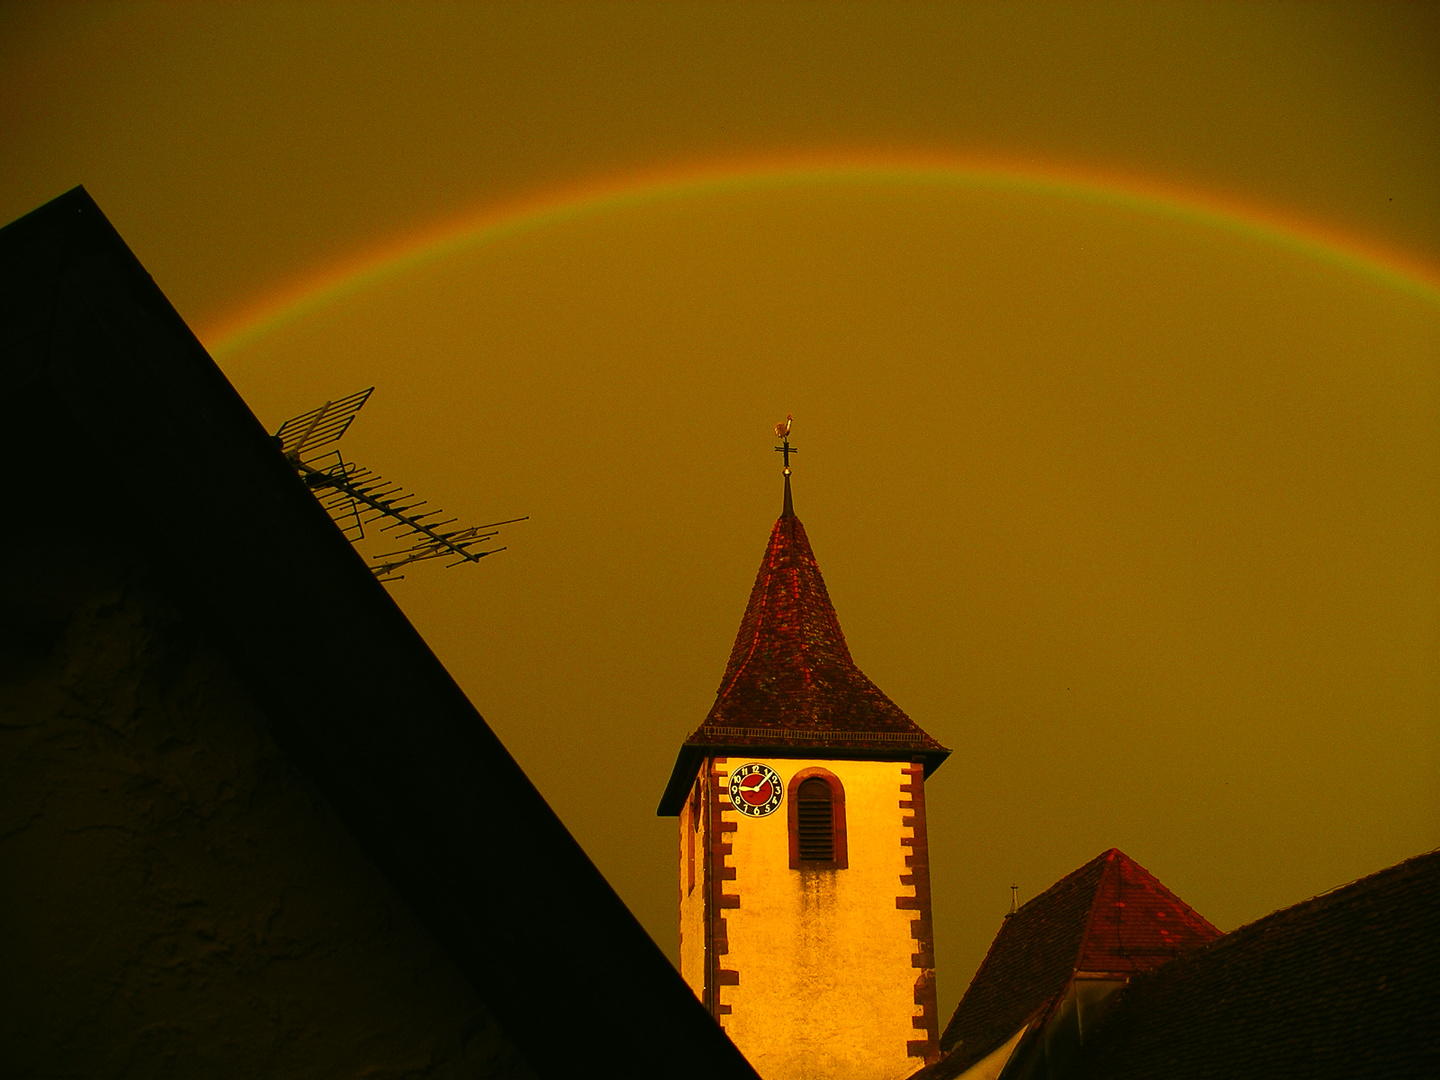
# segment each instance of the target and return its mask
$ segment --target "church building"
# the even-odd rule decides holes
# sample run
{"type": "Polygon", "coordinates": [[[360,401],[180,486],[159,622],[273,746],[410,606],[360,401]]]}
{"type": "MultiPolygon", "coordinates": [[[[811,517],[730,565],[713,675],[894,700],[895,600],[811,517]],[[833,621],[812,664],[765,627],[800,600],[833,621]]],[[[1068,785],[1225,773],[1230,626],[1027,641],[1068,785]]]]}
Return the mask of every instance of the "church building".
{"type": "Polygon", "coordinates": [[[865,676],[852,659],[803,526],[794,513],[790,484],[788,427],[782,424],[786,456],[783,510],[772,530],[714,705],[680,750],[658,813],[679,818],[680,973],[765,1080],[842,1076],[862,1080],[897,1080],[939,1054],[924,782],[949,754],[865,676]]]}
{"type": "Polygon", "coordinates": [[[937,1020],[924,781],[950,754],[861,673],[850,654],[803,526],[793,511],[787,439],[783,510],[772,531],[713,707],[680,750],[658,812],[678,819],[680,966],[684,981],[764,1080],[1199,1080],[1206,1077],[1426,1077],[1440,1075],[1440,1018],[1431,989],[1440,964],[1440,849],[1223,934],[1122,850],[1107,850],[1008,914],[942,1036],[937,1020]]]}

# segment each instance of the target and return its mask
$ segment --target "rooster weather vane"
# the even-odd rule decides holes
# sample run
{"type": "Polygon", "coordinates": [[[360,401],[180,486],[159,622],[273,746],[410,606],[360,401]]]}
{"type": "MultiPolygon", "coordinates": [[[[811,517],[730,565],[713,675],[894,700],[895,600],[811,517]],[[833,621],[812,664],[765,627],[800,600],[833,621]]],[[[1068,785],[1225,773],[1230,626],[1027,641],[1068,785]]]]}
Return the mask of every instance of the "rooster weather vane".
{"type": "Polygon", "coordinates": [[[373,557],[371,569],[382,583],[404,578],[398,571],[412,564],[439,558],[452,560],[447,567],[474,561],[506,549],[480,547],[498,535],[499,527],[528,519],[524,517],[477,526],[453,527],[458,518],[441,519],[444,513],[440,509],[416,513],[428,503],[364,467],[344,460],[337,449],[315,453],[339,440],[373,392],[374,386],[304,413],[283,423],[274,435],[288,461],[352,544],[366,537],[366,527],[385,519],[375,532],[394,532],[399,548],[373,557]]]}
{"type": "Polygon", "coordinates": [[[798,448],[791,446],[789,440],[789,436],[793,426],[793,414],[787,413],[786,418],[774,425],[774,435],[782,440],[782,446],[774,447],[775,451],[783,454],[784,474],[787,478],[790,473],[790,455],[798,453],[798,448]]]}

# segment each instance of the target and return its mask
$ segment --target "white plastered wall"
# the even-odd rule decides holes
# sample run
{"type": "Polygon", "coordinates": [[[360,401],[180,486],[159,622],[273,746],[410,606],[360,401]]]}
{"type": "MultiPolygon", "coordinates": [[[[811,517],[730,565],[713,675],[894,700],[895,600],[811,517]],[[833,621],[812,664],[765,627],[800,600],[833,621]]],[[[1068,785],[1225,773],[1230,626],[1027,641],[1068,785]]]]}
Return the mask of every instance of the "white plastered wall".
{"type": "Polygon", "coordinates": [[[725,910],[730,948],[723,965],[739,972],[739,985],[723,987],[721,999],[732,1009],[720,1022],[765,1080],[803,1080],[844,1077],[854,1080],[899,1080],[923,1063],[908,1054],[908,1043],[922,1035],[911,1022],[922,1010],[913,1002],[916,977],[911,923],[920,912],[896,908],[896,897],[914,895],[914,887],[900,884],[910,849],[900,843],[914,831],[901,822],[915,811],[901,808],[903,785],[911,779],[902,762],[772,759],[762,755],[729,757],[728,769],[756,760],[774,768],[787,787],[794,774],[809,767],[822,767],[838,777],[845,789],[849,866],[840,870],[791,870],[786,804],[765,818],[748,818],[729,809],[724,816],[738,825],[727,837],[734,845],[727,862],[737,873],[725,890],[739,895],[739,906],[725,910]]]}

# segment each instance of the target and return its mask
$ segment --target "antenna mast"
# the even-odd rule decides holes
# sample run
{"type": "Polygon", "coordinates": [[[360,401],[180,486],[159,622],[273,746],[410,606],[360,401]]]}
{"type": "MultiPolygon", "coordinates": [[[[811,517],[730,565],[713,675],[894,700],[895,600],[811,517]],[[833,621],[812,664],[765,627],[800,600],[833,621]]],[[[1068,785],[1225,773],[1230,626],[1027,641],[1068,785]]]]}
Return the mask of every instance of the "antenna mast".
{"type": "Polygon", "coordinates": [[[274,436],[287,460],[352,543],[366,537],[366,526],[387,519],[376,532],[393,532],[405,542],[395,550],[372,557],[372,570],[380,581],[402,580],[399,570],[414,563],[440,558],[452,559],[446,566],[472,563],[506,548],[479,549],[482,544],[498,535],[499,527],[528,519],[524,517],[477,526],[450,528],[458,518],[444,519],[441,509],[416,513],[426,502],[364,467],[344,460],[337,450],[315,455],[315,451],[339,441],[373,392],[374,386],[287,420],[274,436]]]}

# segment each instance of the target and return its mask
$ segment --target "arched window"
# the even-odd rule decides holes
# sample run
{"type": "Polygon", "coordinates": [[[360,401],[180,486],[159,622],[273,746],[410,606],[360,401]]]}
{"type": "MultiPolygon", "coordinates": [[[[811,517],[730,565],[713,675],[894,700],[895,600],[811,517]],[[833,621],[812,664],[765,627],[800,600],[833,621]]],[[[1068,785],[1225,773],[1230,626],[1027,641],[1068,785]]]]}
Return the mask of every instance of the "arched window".
{"type": "Polygon", "coordinates": [[[844,790],[838,778],[825,769],[809,768],[796,773],[788,785],[790,848],[790,864],[792,869],[842,869],[848,867],[846,836],[844,790]]]}

